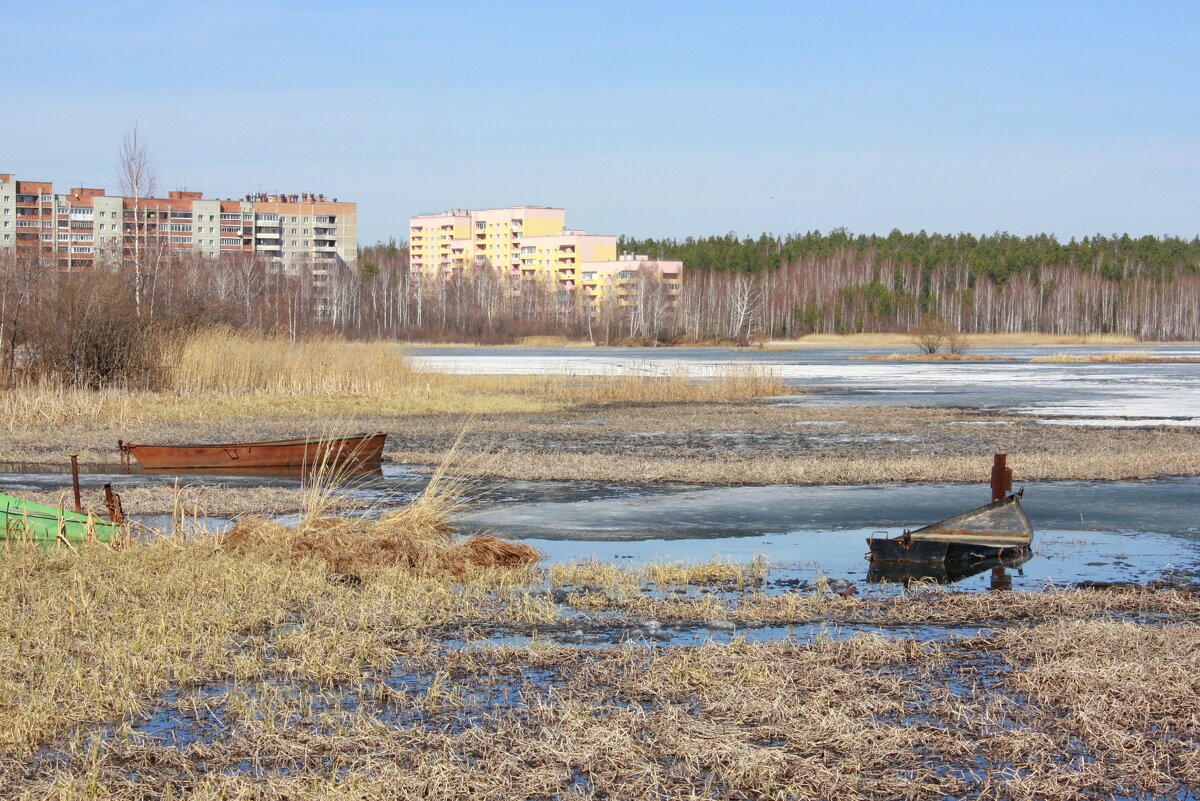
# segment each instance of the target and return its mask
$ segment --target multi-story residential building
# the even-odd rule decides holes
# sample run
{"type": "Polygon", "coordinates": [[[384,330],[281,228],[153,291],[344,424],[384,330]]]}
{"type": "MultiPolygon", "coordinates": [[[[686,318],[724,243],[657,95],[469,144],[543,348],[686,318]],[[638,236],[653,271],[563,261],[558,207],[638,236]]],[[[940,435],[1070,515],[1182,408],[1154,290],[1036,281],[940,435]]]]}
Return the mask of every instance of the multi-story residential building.
{"type": "Polygon", "coordinates": [[[623,254],[615,260],[588,263],[582,270],[580,285],[591,305],[598,306],[607,298],[614,298],[617,305],[624,306],[634,303],[640,287],[644,286],[649,278],[662,285],[667,302],[674,305],[678,300],[682,284],[683,262],[676,260],[652,260],[648,256],[639,254],[623,254]]]}
{"type": "Polygon", "coordinates": [[[414,216],[410,221],[410,267],[415,275],[425,279],[446,279],[467,267],[489,267],[509,274],[518,293],[521,281],[541,281],[566,301],[574,290],[582,290],[590,304],[597,305],[621,284],[617,274],[641,275],[644,268],[656,272],[667,285],[670,297],[676,296],[682,270],[682,262],[653,262],[642,256],[617,256],[617,237],[567,229],[563,208],[520,206],[500,209],[458,210],[414,216]]]}
{"type": "Polygon", "coordinates": [[[524,239],[561,233],[565,227],[564,209],[542,207],[522,206],[502,209],[456,210],[434,214],[419,215],[410,219],[410,263],[412,271],[425,277],[449,276],[453,270],[472,265],[486,264],[519,272],[521,246],[524,239]]]}
{"type": "Polygon", "coordinates": [[[307,263],[317,276],[327,269],[357,262],[357,204],[307,193],[296,195],[248,195],[240,200],[205,199],[200,192],[174,191],[165,198],[134,198],[107,195],[104,189],[74,188],[66,193],[56,193],[51,182],[19,181],[11,174],[0,174],[0,248],[14,248],[18,254],[42,258],[66,269],[89,268],[105,256],[130,260],[152,249],[186,251],[213,258],[228,253],[258,253],[287,268],[307,263]]]}

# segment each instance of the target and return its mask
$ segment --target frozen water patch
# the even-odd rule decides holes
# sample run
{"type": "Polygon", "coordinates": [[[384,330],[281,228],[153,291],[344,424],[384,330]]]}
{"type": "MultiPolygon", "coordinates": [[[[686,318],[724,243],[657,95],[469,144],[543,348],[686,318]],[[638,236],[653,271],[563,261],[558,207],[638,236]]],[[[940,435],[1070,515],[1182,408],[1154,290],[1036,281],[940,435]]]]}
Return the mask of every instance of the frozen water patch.
{"type": "MultiPolygon", "coordinates": [[[[858,349],[817,349],[781,352],[725,352],[708,349],[600,349],[581,351],[545,349],[514,354],[512,350],[482,349],[446,351],[418,349],[413,362],[422,368],[451,372],[586,376],[623,374],[664,375],[680,372],[703,377],[740,365],[752,364],[766,369],[789,384],[828,390],[822,393],[788,396],[774,400],[785,405],[820,406],[929,406],[998,410],[1009,409],[1028,415],[1078,417],[1200,417],[1200,363],[1029,363],[1028,359],[1057,352],[1091,353],[1148,348],[1057,347],[980,349],[980,353],[1026,360],[1011,362],[878,362],[849,360],[873,351],[858,349]]],[[[1194,347],[1160,346],[1152,349],[1156,356],[1188,356],[1197,352],[1194,347]]]]}
{"type": "Polygon", "coordinates": [[[1039,424],[1047,425],[1097,427],[1129,427],[1138,428],[1161,427],[1195,427],[1200,426],[1200,418],[1065,418],[1037,420],[1039,424]]]}

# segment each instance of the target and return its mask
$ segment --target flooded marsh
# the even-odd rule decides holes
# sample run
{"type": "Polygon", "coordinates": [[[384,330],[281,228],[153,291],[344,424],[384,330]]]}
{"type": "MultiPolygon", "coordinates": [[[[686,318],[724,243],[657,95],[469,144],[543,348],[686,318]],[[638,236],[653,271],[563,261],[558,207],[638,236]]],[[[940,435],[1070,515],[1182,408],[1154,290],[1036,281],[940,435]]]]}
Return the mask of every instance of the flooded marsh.
{"type": "MultiPolygon", "coordinates": [[[[121,491],[142,532],[132,547],[62,553],[7,549],[0,574],[0,797],[21,799],[278,798],[818,798],[1191,799],[1200,794],[1200,729],[1194,712],[1200,651],[1200,446],[1192,364],[991,362],[961,364],[853,363],[841,353],[743,353],[799,392],[767,398],[661,402],[644,395],[591,403],[564,396],[545,406],[478,415],[354,413],[342,424],[392,433],[386,464],[314,500],[301,476],[120,473],[104,465],[114,431],[65,425],[42,447],[15,437],[9,455],[54,462],[63,448],[93,453],[83,498],[91,506],[106,482],[121,491]],[[951,570],[879,571],[864,560],[867,536],[898,533],[984,502],[991,453],[1008,452],[1036,532],[1032,553],[951,570]],[[456,549],[471,534],[493,535],[542,557],[501,568],[467,561],[456,549]],[[471,481],[438,509],[420,513],[433,470],[458,443],[454,472],[471,481]],[[403,550],[396,540],[424,527],[430,550],[403,550]]],[[[0,490],[56,503],[67,486],[60,469],[13,466],[0,490]]],[[[222,422],[220,441],[294,434],[295,418],[260,416],[222,422]]],[[[513,370],[502,351],[418,352],[471,369],[513,370]]],[[[581,378],[628,368],[616,354],[591,348],[568,364],[581,378]]],[[[141,440],[191,439],[196,423],[149,420],[130,424],[141,440]]],[[[715,351],[634,355],[671,377],[715,351]]],[[[542,371],[563,353],[521,352],[522,369],[542,371]]]]}

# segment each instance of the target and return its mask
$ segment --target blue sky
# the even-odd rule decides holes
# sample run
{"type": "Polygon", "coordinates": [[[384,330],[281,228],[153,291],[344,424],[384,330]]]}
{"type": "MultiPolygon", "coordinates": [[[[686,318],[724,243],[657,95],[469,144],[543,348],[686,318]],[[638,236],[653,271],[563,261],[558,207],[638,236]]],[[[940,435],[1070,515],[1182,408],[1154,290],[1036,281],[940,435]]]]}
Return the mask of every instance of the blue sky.
{"type": "Polygon", "coordinates": [[[641,236],[784,233],[814,229],[1050,232],[1065,238],[1103,231],[1197,236],[1200,205],[1200,3],[1190,2],[613,2],[505,3],[273,2],[4,2],[6,113],[0,116],[0,171],[72,185],[116,186],[117,152],[124,131],[135,121],[151,145],[161,189],[188,188],[227,198],[252,191],[319,192],[359,202],[361,242],[406,235],[409,215],[448,208],[527,204],[565,206],[571,226],[641,236]]]}

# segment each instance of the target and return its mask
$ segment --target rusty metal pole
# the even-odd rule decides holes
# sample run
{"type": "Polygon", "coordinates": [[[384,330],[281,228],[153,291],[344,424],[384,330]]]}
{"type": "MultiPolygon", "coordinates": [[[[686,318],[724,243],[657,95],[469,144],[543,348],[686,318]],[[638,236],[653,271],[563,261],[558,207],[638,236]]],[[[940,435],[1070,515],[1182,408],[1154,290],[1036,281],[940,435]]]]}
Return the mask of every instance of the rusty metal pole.
{"type": "Polygon", "coordinates": [[[995,454],[991,475],[992,503],[1003,499],[1012,486],[1012,471],[1006,467],[1006,454],[995,454]]]}
{"type": "Polygon", "coordinates": [[[72,481],[74,497],[75,513],[82,514],[81,496],[79,478],[78,459],[77,455],[71,455],[72,481]]]}
{"type": "Polygon", "coordinates": [[[125,518],[121,501],[120,496],[112,490],[112,485],[109,483],[104,485],[105,501],[106,507],[108,508],[111,522],[119,524],[124,522],[125,518]]]}

